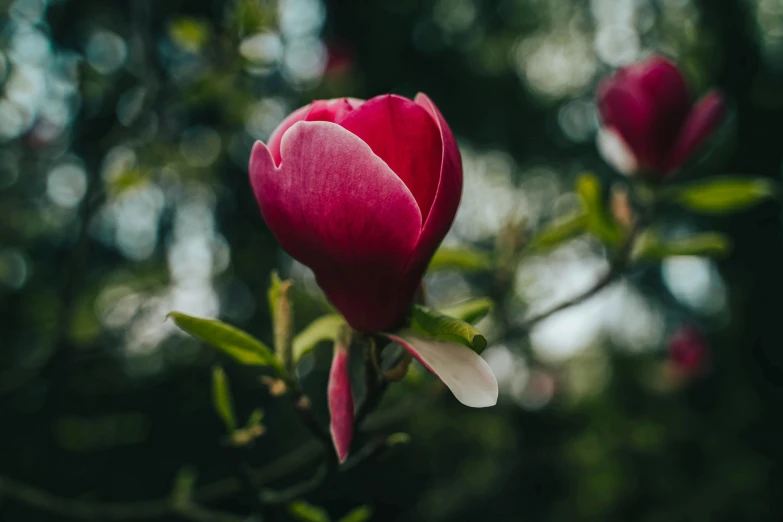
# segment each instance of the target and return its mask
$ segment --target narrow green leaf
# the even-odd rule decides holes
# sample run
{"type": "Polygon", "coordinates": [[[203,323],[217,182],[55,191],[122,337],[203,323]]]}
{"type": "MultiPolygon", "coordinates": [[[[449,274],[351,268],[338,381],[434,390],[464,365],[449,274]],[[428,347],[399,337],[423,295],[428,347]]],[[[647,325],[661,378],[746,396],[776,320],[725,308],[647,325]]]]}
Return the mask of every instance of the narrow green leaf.
{"type": "Polygon", "coordinates": [[[186,17],[180,17],[171,22],[169,28],[169,35],[174,44],[187,51],[195,53],[199,52],[208,41],[210,37],[210,26],[206,23],[197,19],[186,17]]]}
{"type": "Polygon", "coordinates": [[[288,505],[288,510],[290,515],[297,520],[304,522],[330,522],[330,518],[328,514],[324,509],[300,500],[301,501],[294,501],[288,505]]]}
{"type": "Polygon", "coordinates": [[[336,314],[331,314],[320,317],[311,323],[293,339],[293,359],[294,363],[298,362],[304,355],[314,349],[319,342],[326,341],[333,341],[337,336],[341,327],[345,322],[343,318],[336,314]]]}
{"type": "Polygon", "coordinates": [[[637,249],[633,256],[639,259],[660,259],[671,256],[683,256],[687,255],[715,257],[725,255],[731,250],[731,242],[730,238],[722,234],[714,232],[699,233],[688,237],[669,240],[663,240],[653,231],[648,231],[639,240],[637,249]]]}
{"type": "Polygon", "coordinates": [[[431,261],[427,271],[431,273],[446,269],[454,269],[466,272],[478,272],[490,270],[492,267],[492,261],[489,254],[465,247],[442,247],[436,252],[431,261]]]}
{"type": "Polygon", "coordinates": [[[186,506],[191,500],[192,494],[197,478],[197,472],[195,468],[191,466],[183,466],[178,472],[175,478],[171,494],[172,503],[177,506],[186,506]]]}
{"type": "Polygon", "coordinates": [[[534,236],[531,240],[529,246],[535,249],[541,250],[553,248],[569,240],[579,236],[587,231],[589,219],[587,214],[584,210],[580,210],[571,214],[561,217],[542,227],[534,236]]]}
{"type": "Polygon", "coordinates": [[[230,391],[225,373],[221,367],[217,366],[213,368],[212,381],[212,396],[213,406],[216,412],[223,422],[228,432],[231,433],[236,429],[237,425],[230,391]]]}
{"type": "Polygon", "coordinates": [[[593,174],[588,173],[580,175],[576,182],[577,192],[580,196],[585,207],[587,218],[586,229],[599,239],[606,243],[613,245],[617,245],[621,243],[624,235],[623,229],[614,220],[606,207],[602,196],[600,179],[593,174]]]}
{"type": "Polygon", "coordinates": [[[219,349],[243,365],[272,366],[280,376],[284,376],[285,372],[279,362],[274,356],[267,346],[248,334],[240,330],[215,319],[198,318],[177,312],[168,313],[178,327],[193,336],[219,349]]]}
{"type": "Polygon", "coordinates": [[[373,509],[369,506],[360,506],[352,510],[347,514],[341,518],[340,518],[338,522],[364,522],[369,521],[373,514],[373,509]]]}
{"type": "Polygon", "coordinates": [[[277,305],[277,301],[280,294],[283,283],[276,271],[273,271],[270,276],[270,286],[267,294],[268,300],[269,312],[273,315],[277,305]]]}
{"type": "Polygon", "coordinates": [[[263,410],[259,409],[254,409],[249,416],[244,428],[251,428],[260,425],[263,419],[264,415],[263,410]]]}
{"type": "Polygon", "coordinates": [[[494,305],[493,301],[488,298],[476,298],[448,307],[439,309],[439,313],[472,324],[476,323],[485,317],[492,309],[494,305]]]}
{"type": "Polygon", "coordinates": [[[411,439],[410,435],[406,433],[402,432],[398,432],[390,435],[386,438],[386,442],[388,446],[395,446],[410,443],[411,439]]]}
{"type": "Polygon", "coordinates": [[[429,337],[457,342],[466,346],[479,353],[486,347],[487,341],[480,331],[470,324],[458,319],[444,315],[439,312],[416,304],[413,309],[411,326],[415,330],[429,337]]]}
{"type": "Polygon", "coordinates": [[[264,434],[266,428],[262,425],[263,415],[263,410],[255,409],[249,416],[244,427],[233,430],[227,439],[230,444],[236,447],[240,447],[247,446],[253,443],[256,439],[264,434]]]}
{"type": "Polygon", "coordinates": [[[744,210],[762,202],[777,196],[777,187],[771,180],[757,178],[718,177],[671,188],[663,192],[663,197],[676,203],[693,212],[708,214],[724,214],[744,210]]]}
{"type": "Polygon", "coordinates": [[[268,295],[273,326],[274,342],[275,354],[285,369],[291,370],[292,339],[293,337],[293,305],[290,293],[293,282],[290,280],[281,281],[276,272],[273,272],[272,279],[268,295]]]}

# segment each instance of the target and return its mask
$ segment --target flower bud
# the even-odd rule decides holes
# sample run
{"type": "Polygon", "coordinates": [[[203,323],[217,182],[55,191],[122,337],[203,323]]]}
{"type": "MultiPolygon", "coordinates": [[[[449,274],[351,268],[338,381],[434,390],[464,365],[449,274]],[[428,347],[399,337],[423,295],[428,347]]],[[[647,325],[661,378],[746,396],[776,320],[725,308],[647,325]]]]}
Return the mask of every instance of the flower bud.
{"type": "Polygon", "coordinates": [[[612,76],[603,80],[598,89],[597,100],[602,126],[598,134],[598,148],[608,163],[624,174],[644,176],[655,179],[666,179],[678,171],[704,143],[724,120],[726,105],[723,95],[713,90],[697,102],[693,102],[689,88],[681,72],[674,63],[661,57],[653,57],[647,60],[621,69],[612,76]]]}
{"type": "Polygon", "coordinates": [[[386,331],[402,326],[412,306],[414,296],[430,260],[454,220],[462,190],[462,170],[460,154],[451,131],[431,99],[420,93],[414,101],[395,95],[378,96],[367,101],[352,99],[317,101],[292,113],[265,143],[255,143],[249,166],[251,183],[265,222],[285,250],[293,257],[313,270],[318,284],[354,330],[362,332],[386,331]]]}

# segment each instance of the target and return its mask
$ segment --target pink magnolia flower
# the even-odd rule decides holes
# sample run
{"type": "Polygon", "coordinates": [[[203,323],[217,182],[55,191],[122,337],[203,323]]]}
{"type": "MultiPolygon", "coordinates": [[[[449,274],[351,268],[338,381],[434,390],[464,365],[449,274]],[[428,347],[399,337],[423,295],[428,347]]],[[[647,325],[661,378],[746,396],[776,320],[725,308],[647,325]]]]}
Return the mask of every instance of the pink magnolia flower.
{"type": "Polygon", "coordinates": [[[661,179],[668,178],[678,170],[712,134],[724,119],[726,104],[720,93],[713,91],[694,104],[687,84],[682,74],[674,63],[662,57],[653,57],[645,61],[623,68],[600,83],[597,96],[598,109],[602,120],[602,127],[598,135],[598,147],[605,159],[620,172],[630,175],[640,173],[646,176],[661,179]]]}
{"type": "MultiPolygon", "coordinates": [[[[461,344],[424,338],[404,328],[416,293],[430,260],[454,220],[462,193],[462,168],[459,150],[449,127],[432,101],[422,93],[414,101],[395,95],[379,96],[366,101],[347,98],[314,102],[290,114],[272,134],[267,143],[255,143],[249,165],[251,183],[265,221],[284,249],[293,257],[313,270],[318,284],[353,329],[362,332],[385,332],[389,338],[402,346],[442,380],[462,403],[476,408],[495,405],[498,395],[497,381],[486,363],[479,355],[461,344]]],[[[328,390],[332,437],[340,460],[346,459],[353,433],[353,399],[348,368],[348,347],[336,343],[328,390]]]]}
{"type": "Polygon", "coordinates": [[[668,342],[669,356],[669,363],[673,370],[683,375],[693,375],[702,372],[706,367],[709,351],[709,347],[701,331],[695,325],[684,325],[675,331],[670,337],[668,342]]]}
{"type": "Polygon", "coordinates": [[[352,99],[317,101],[290,114],[272,134],[267,144],[256,142],[250,161],[250,180],[265,221],[285,251],[312,270],[320,287],[354,330],[365,332],[383,331],[402,326],[410,309],[418,286],[430,260],[452,223],[462,195],[462,171],[460,154],[453,135],[432,100],[420,93],[414,101],[395,95],[378,96],[367,101],[352,99]]]}

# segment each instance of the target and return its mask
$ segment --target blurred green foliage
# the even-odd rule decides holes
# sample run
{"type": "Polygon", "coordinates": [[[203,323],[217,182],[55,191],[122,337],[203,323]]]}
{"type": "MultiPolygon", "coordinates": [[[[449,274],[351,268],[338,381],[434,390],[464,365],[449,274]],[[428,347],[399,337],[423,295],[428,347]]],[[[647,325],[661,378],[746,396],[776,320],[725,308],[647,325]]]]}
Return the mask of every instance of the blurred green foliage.
{"type": "MultiPolygon", "coordinates": [[[[672,265],[645,263],[623,280],[657,308],[655,327],[633,321],[637,309],[623,302],[625,330],[609,328],[616,307],[558,327],[561,341],[586,341],[566,357],[544,349],[546,338],[518,329],[537,283],[559,280],[573,286],[560,261],[576,256],[579,267],[603,252],[601,245],[578,238],[579,251],[561,244],[586,228],[609,242],[621,239],[607,189],[621,182],[595,154],[592,93],[603,73],[654,50],[674,54],[683,65],[697,93],[717,85],[732,99],[737,116],[735,149],[722,170],[778,180],[783,156],[778,127],[783,118],[782,6],[778,0],[657,2],[505,0],[171,0],[10,0],[1,2],[0,81],[0,442],[5,449],[0,474],[76,501],[132,502],[166,497],[184,481],[183,499],[200,488],[237,475],[237,457],[257,468],[299,451],[294,472],[268,479],[281,488],[312,476],[312,445],[287,404],[258,380],[256,373],[177,331],[167,312],[218,318],[268,342],[273,339],[266,294],[272,269],[297,281],[291,292],[297,333],[330,310],[308,273],[283,255],[261,220],[247,178],[247,162],[254,139],[265,139],[286,113],[315,98],[425,92],[436,102],[461,142],[466,169],[464,205],[445,255],[427,280],[434,306],[456,305],[468,297],[489,295],[496,306],[479,325],[489,344],[485,355],[499,374],[502,402],[490,410],[464,409],[417,365],[390,391],[363,438],[400,430],[411,441],[348,471],[296,504],[267,506],[264,520],[308,520],[515,521],[774,521],[783,518],[783,425],[775,413],[783,401],[783,358],[779,300],[783,290],[780,208],[774,201],[729,217],[668,209],[655,247],[683,254],[726,253],[713,267],[725,291],[717,314],[691,304],[667,276],[672,265]],[[712,350],[709,371],[692,380],[672,373],[665,360],[664,333],[686,319],[707,331],[712,350]],[[260,408],[242,429],[264,436],[239,449],[225,442],[225,427],[212,408],[211,367],[223,365],[239,420],[260,408]],[[528,230],[569,215],[576,216],[526,244],[528,230]],[[523,266],[544,266],[531,276],[515,267],[520,254],[523,266]],[[603,325],[596,335],[585,336],[584,323],[603,325]]],[[[326,340],[339,325],[330,319],[292,341],[303,386],[319,419],[326,419],[325,388],[329,359],[326,340]]],[[[680,193],[680,204],[707,210],[770,195],[769,184],[680,193]]],[[[71,520],[68,515],[12,496],[0,478],[2,521],[71,520]]],[[[209,504],[228,513],[246,514],[258,508],[238,486],[209,504]]],[[[677,280],[713,279],[704,271],[677,280]]]]}

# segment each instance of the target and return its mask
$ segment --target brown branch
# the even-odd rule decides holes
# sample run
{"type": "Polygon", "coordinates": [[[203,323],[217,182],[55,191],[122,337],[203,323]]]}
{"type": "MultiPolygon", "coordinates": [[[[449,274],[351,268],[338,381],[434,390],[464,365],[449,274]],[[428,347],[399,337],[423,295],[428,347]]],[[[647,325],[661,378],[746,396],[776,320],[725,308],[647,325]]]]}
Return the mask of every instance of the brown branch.
{"type": "Polygon", "coordinates": [[[520,331],[526,332],[541,321],[561,311],[586,301],[608,286],[622,275],[628,264],[635,242],[645,225],[641,218],[637,218],[633,227],[629,232],[613,259],[607,272],[591,286],[581,293],[542,312],[524,320],[521,325],[511,329],[511,335],[520,331]]]}

